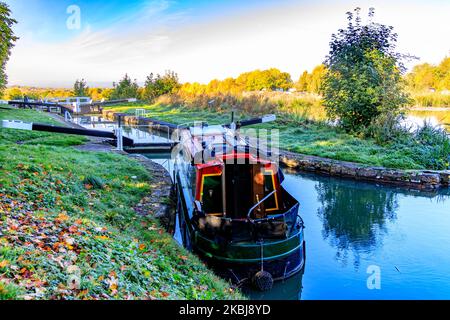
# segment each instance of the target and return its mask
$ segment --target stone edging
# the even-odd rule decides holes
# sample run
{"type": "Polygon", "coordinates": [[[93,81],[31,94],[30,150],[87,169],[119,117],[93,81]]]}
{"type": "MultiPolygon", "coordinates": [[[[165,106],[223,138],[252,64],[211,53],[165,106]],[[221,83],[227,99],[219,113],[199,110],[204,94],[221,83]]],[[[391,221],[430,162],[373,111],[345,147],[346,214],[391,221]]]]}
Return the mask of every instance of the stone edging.
{"type": "Polygon", "coordinates": [[[173,201],[173,190],[171,177],[164,167],[140,154],[129,154],[128,156],[133,159],[138,161],[152,176],[150,193],[141,200],[139,204],[134,207],[135,212],[140,215],[145,216],[149,215],[158,219],[167,231],[173,231],[175,226],[175,214],[176,214],[173,201]]]}
{"type": "Polygon", "coordinates": [[[383,183],[392,184],[421,189],[435,189],[449,186],[450,171],[409,170],[391,169],[380,167],[373,167],[361,164],[335,160],[313,156],[304,155],[286,151],[280,151],[280,161],[282,165],[286,167],[309,172],[314,172],[334,176],[345,177],[360,180],[371,181],[383,183]]]}

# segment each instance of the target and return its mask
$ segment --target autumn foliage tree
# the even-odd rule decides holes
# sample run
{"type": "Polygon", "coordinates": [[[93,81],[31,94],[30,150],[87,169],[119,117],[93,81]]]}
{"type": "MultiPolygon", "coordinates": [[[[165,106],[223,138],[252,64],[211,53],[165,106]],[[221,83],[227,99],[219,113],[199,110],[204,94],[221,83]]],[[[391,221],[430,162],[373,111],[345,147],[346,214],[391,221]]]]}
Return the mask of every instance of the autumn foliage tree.
{"type": "Polygon", "coordinates": [[[268,90],[274,90],[279,89],[286,90],[292,87],[292,80],[290,74],[286,72],[282,72],[276,68],[272,68],[267,70],[257,70],[241,74],[236,80],[236,84],[244,90],[247,91],[257,91],[265,89],[268,90]]]}
{"type": "Polygon", "coordinates": [[[450,90],[450,57],[446,57],[437,65],[432,65],[428,63],[421,64],[414,67],[411,72],[407,76],[408,86],[414,91],[419,91],[428,90],[432,88],[438,90],[450,90]]]}
{"type": "Polygon", "coordinates": [[[294,85],[289,73],[281,71],[275,68],[271,68],[266,70],[256,70],[243,73],[236,78],[229,77],[223,80],[214,79],[207,84],[201,84],[196,82],[183,84],[180,89],[180,93],[192,96],[199,95],[238,95],[246,91],[258,91],[265,90],[269,91],[280,90],[287,90],[295,86],[294,85]]]}
{"type": "Polygon", "coordinates": [[[326,67],[322,64],[313,69],[312,73],[309,73],[306,71],[303,72],[297,84],[297,88],[299,91],[311,93],[319,94],[321,89],[323,80],[326,73],[326,67]]]}
{"type": "Polygon", "coordinates": [[[7,76],[5,72],[6,63],[9,59],[11,51],[15,43],[18,39],[13,33],[12,26],[18,22],[11,18],[11,12],[7,4],[0,2],[0,96],[6,86],[7,80],[7,76]]]}
{"type": "MultiPolygon", "coordinates": [[[[322,88],[324,102],[328,115],[333,119],[338,119],[345,130],[351,132],[361,132],[378,118],[385,116],[394,119],[409,102],[408,96],[404,89],[404,82],[401,75],[405,70],[402,61],[406,56],[400,54],[395,51],[397,38],[397,34],[393,32],[393,28],[380,24],[371,21],[366,26],[361,23],[360,9],[356,8],[355,14],[348,12],[348,25],[346,29],[342,29],[332,36],[329,54],[326,59],[325,65],[327,69],[322,88]]],[[[369,15],[370,20],[374,17],[374,10],[371,8],[369,15]]]]}

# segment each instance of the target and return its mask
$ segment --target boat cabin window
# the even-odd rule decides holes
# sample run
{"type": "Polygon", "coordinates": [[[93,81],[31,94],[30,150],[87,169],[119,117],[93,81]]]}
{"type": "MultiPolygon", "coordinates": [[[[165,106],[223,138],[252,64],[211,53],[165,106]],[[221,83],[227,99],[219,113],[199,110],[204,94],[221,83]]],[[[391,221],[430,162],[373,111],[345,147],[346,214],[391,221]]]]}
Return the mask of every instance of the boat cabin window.
{"type": "Polygon", "coordinates": [[[213,215],[223,215],[223,206],[222,195],[223,197],[222,188],[222,174],[206,174],[202,176],[201,195],[201,199],[203,210],[206,214],[213,215]]]}
{"type": "MultiPolygon", "coordinates": [[[[261,175],[263,175],[264,183],[264,196],[263,198],[267,196],[275,190],[275,176],[273,170],[269,170],[262,168],[261,175]]],[[[278,203],[276,194],[274,194],[264,201],[265,207],[267,212],[279,210],[278,209],[278,203]]]]}
{"type": "MultiPolygon", "coordinates": [[[[225,170],[226,174],[226,193],[227,217],[238,219],[243,219],[247,218],[248,211],[254,206],[275,190],[277,177],[272,169],[266,169],[263,165],[251,164],[241,164],[239,165],[227,165],[225,170]]],[[[279,210],[278,201],[278,195],[275,193],[264,201],[256,208],[252,212],[252,217],[262,218],[275,211],[279,210]]]]}
{"type": "Polygon", "coordinates": [[[249,210],[257,204],[259,205],[251,211],[252,218],[262,218],[272,214],[276,214],[279,209],[280,194],[275,193],[271,195],[278,187],[278,177],[277,173],[273,168],[263,164],[225,164],[224,171],[218,167],[209,167],[200,169],[197,193],[197,198],[202,204],[202,209],[205,214],[219,216],[226,214],[227,218],[243,220],[246,220],[249,210]]]}

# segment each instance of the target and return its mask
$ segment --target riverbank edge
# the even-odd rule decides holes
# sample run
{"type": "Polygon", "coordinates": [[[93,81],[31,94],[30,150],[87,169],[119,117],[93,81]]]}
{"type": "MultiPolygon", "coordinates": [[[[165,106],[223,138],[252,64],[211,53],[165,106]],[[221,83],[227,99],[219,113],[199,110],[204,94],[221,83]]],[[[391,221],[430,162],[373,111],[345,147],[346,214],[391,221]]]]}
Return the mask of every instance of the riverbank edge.
{"type": "Polygon", "coordinates": [[[348,162],[313,156],[300,154],[283,150],[280,153],[280,162],[282,166],[300,171],[313,172],[325,175],[348,178],[359,180],[407,187],[415,189],[438,189],[444,187],[449,187],[450,171],[414,170],[405,170],[371,166],[358,163],[348,162]]]}
{"type": "Polygon", "coordinates": [[[153,179],[152,184],[152,191],[145,197],[134,207],[134,211],[141,216],[146,216],[150,215],[159,220],[162,226],[166,228],[166,231],[172,234],[175,230],[176,216],[175,197],[173,185],[171,177],[168,171],[163,166],[140,154],[128,154],[129,157],[139,162],[147,171],[151,173],[153,179]]]}
{"type": "MultiPolygon", "coordinates": [[[[140,163],[152,176],[152,191],[145,197],[134,207],[134,211],[138,214],[144,216],[150,215],[159,220],[161,224],[169,233],[173,231],[175,220],[175,214],[173,206],[173,185],[170,174],[163,166],[140,154],[130,154],[116,150],[112,145],[103,142],[104,138],[87,137],[89,141],[79,146],[75,146],[76,150],[87,152],[113,152],[133,159],[140,163]]],[[[72,128],[84,129],[85,128],[75,123],[66,121],[63,117],[54,114],[50,114],[53,119],[72,128]]]]}
{"type": "MultiPolygon", "coordinates": [[[[445,187],[449,187],[450,175],[450,170],[437,171],[429,170],[406,170],[372,166],[359,163],[343,161],[280,150],[280,164],[288,168],[306,172],[313,172],[331,176],[349,178],[357,180],[388,184],[416,189],[437,189],[445,187]]],[[[131,125],[159,125],[159,123],[155,123],[153,119],[143,117],[129,116],[124,116],[120,114],[124,123],[131,125]]],[[[112,110],[103,110],[103,117],[110,119],[118,119],[118,114],[112,110]]],[[[152,129],[158,130],[158,127],[152,129]]]]}

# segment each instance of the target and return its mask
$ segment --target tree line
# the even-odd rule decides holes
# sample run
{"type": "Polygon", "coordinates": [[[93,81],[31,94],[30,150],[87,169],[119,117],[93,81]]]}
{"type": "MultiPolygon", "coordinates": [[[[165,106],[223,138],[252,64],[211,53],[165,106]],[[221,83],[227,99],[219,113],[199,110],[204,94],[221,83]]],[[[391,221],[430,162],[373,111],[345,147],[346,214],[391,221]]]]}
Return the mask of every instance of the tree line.
{"type": "MultiPolygon", "coordinates": [[[[320,95],[324,78],[327,71],[325,64],[320,64],[310,72],[304,71],[296,82],[292,81],[290,74],[274,68],[266,70],[257,70],[243,73],[236,78],[227,78],[223,80],[214,79],[207,84],[202,84],[197,82],[180,84],[177,73],[169,70],[163,75],[151,73],[142,88],[127,73],[118,83],[114,82],[112,88],[89,87],[85,79],[76,80],[72,89],[65,89],[21,87],[7,88],[3,98],[12,100],[22,99],[26,96],[30,99],[42,99],[53,97],[82,96],[91,97],[94,101],[127,98],[135,98],[146,101],[152,101],[162,95],[169,93],[179,93],[185,96],[228,94],[237,95],[250,91],[272,91],[281,90],[285,91],[294,88],[296,91],[320,95]]],[[[404,78],[408,91],[419,92],[434,90],[439,91],[450,90],[450,58],[446,56],[438,66],[427,63],[417,65],[404,78]]]]}
{"type": "Polygon", "coordinates": [[[434,90],[439,91],[450,90],[450,57],[445,57],[438,65],[434,65],[427,63],[420,64],[415,66],[412,70],[407,76],[406,79],[410,88],[415,91],[434,90]]]}
{"type": "MultiPolygon", "coordinates": [[[[82,96],[100,97],[113,99],[130,98],[135,98],[147,101],[153,101],[158,97],[165,94],[177,93],[183,96],[214,95],[240,95],[244,92],[259,91],[286,91],[294,89],[299,92],[309,93],[319,95],[324,95],[324,82],[330,67],[324,63],[317,66],[310,72],[304,71],[295,83],[288,72],[283,72],[276,68],[272,68],[265,70],[256,70],[243,73],[236,78],[229,77],[223,80],[213,79],[207,84],[202,84],[198,82],[189,82],[180,84],[178,74],[171,70],[162,75],[149,74],[143,87],[139,86],[136,80],[132,80],[127,74],[118,83],[114,83],[112,89],[103,89],[99,88],[89,89],[85,83],[83,89],[79,90],[80,82],[76,82],[74,88],[75,95],[82,96]]],[[[404,76],[401,72],[397,73],[399,82],[403,83],[408,91],[413,92],[434,89],[438,91],[450,90],[450,58],[446,57],[440,64],[436,66],[426,63],[415,66],[412,70],[404,76]]],[[[360,65],[366,63],[363,68],[370,66],[380,69],[376,72],[382,72],[381,68],[397,68],[390,63],[383,64],[376,55],[378,51],[374,51],[366,54],[365,60],[361,61],[360,65]],[[379,65],[374,65],[372,61],[378,61],[379,65]]],[[[381,31],[380,37],[385,37],[387,29],[381,31]]],[[[354,65],[351,70],[356,69],[354,65]]],[[[392,88],[387,85],[387,89],[392,88]]]]}

